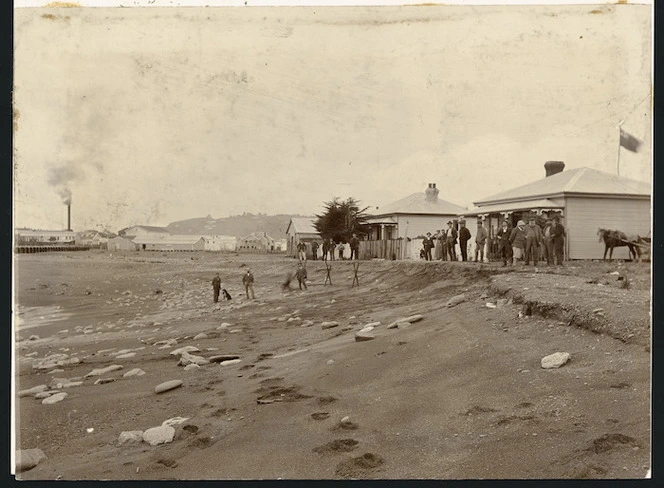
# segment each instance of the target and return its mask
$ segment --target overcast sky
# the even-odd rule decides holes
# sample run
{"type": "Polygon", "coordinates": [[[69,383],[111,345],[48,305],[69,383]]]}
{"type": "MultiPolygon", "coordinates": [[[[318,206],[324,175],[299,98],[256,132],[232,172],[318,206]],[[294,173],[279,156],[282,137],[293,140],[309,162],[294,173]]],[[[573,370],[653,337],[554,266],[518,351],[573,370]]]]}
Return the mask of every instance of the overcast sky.
{"type": "Polygon", "coordinates": [[[116,230],[134,224],[165,225],[172,221],[211,214],[216,218],[248,212],[315,214],[325,200],[352,196],[375,208],[437,183],[441,198],[466,207],[478,199],[543,177],[545,160],[564,160],[567,170],[584,166],[615,173],[618,150],[618,125],[645,142],[639,154],[621,150],[620,175],[651,182],[651,6],[443,7],[96,9],[19,9],[15,11],[15,226],[56,229],[66,227],[65,199],[71,193],[73,230],[100,227],[116,230]]]}

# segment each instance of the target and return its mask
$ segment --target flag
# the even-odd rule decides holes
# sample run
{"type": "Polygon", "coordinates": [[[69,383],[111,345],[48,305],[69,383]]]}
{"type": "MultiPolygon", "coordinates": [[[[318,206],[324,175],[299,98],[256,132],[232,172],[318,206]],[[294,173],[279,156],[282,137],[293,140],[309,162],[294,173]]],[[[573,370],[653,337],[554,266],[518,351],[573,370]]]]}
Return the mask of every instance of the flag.
{"type": "Polygon", "coordinates": [[[628,150],[632,152],[638,152],[639,149],[642,143],[640,140],[628,133],[621,129],[620,132],[620,145],[628,150]]]}

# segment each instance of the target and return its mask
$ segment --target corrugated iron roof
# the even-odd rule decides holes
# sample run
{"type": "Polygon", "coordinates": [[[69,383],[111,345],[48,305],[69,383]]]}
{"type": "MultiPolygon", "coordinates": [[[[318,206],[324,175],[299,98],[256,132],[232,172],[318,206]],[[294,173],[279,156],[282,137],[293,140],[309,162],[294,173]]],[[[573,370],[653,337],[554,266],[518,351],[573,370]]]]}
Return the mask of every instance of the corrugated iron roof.
{"type": "Polygon", "coordinates": [[[397,214],[422,214],[445,215],[456,215],[466,210],[466,208],[444,200],[438,199],[434,202],[427,201],[425,192],[418,192],[379,208],[372,212],[372,216],[381,216],[397,214]]]}
{"type": "Polygon", "coordinates": [[[589,168],[584,167],[561,172],[513,189],[502,192],[474,202],[476,206],[504,201],[559,195],[565,193],[651,196],[651,189],[649,184],[589,168]]]}
{"type": "Polygon", "coordinates": [[[136,243],[139,244],[194,244],[203,238],[202,236],[196,235],[170,235],[163,237],[137,237],[131,240],[136,243]]]}
{"type": "Polygon", "coordinates": [[[526,200],[517,202],[513,202],[473,207],[460,215],[471,216],[480,214],[504,212],[522,210],[543,209],[560,209],[564,206],[557,204],[551,200],[547,199],[539,199],[535,200],[526,200]]]}

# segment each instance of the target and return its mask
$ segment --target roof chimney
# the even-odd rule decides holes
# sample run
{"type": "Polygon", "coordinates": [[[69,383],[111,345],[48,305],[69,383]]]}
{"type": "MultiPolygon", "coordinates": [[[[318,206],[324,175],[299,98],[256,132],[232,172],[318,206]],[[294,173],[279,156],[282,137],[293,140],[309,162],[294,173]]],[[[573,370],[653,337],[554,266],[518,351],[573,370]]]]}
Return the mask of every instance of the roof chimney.
{"type": "Polygon", "coordinates": [[[426,202],[435,203],[438,201],[438,195],[439,191],[436,187],[436,183],[430,183],[429,182],[428,187],[425,191],[425,200],[426,202]]]}
{"type": "Polygon", "coordinates": [[[565,164],[561,161],[547,161],[545,164],[546,177],[548,177],[563,171],[565,164]]]}

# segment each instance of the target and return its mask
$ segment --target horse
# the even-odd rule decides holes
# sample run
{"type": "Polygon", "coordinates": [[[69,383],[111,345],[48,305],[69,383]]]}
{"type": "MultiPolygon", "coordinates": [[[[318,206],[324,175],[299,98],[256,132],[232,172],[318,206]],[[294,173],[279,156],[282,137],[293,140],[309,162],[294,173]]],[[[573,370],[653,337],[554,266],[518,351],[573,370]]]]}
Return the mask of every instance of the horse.
{"type": "Polygon", "coordinates": [[[606,260],[607,250],[609,253],[609,260],[612,260],[613,248],[618,247],[627,246],[629,250],[630,259],[636,260],[638,255],[640,259],[640,251],[639,247],[633,244],[633,240],[629,239],[625,233],[617,230],[610,230],[599,228],[597,233],[599,237],[600,242],[603,240],[605,244],[605,248],[603,260],[606,260]]]}

